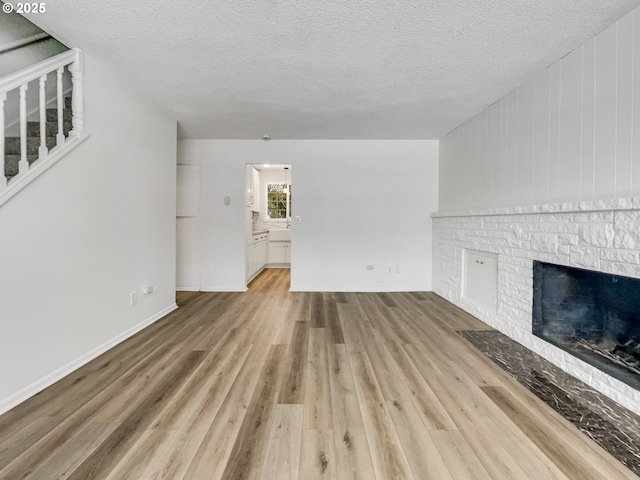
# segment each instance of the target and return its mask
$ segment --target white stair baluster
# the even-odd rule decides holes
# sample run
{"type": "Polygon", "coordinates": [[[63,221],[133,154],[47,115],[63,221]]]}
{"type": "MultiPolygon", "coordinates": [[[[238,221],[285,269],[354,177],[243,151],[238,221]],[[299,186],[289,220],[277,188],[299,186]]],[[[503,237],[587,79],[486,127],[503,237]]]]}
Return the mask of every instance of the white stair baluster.
{"type": "Polygon", "coordinates": [[[0,193],[6,188],[7,184],[7,179],[5,175],[5,124],[4,109],[4,105],[6,98],[6,93],[0,93],[0,193]]]}
{"type": "Polygon", "coordinates": [[[63,126],[63,77],[64,67],[60,67],[57,71],[57,109],[58,131],[56,141],[56,146],[62,146],[65,141],[63,126]]]}
{"type": "Polygon", "coordinates": [[[20,124],[20,151],[19,174],[23,174],[27,172],[29,168],[29,164],[27,158],[27,131],[26,98],[26,94],[28,87],[28,83],[24,83],[20,85],[19,96],[20,124]]]}
{"type": "Polygon", "coordinates": [[[0,155],[0,206],[5,203],[81,143],[89,137],[85,132],[83,85],[83,57],[81,49],[73,49],[54,56],[5,76],[0,77],[0,155]],[[49,118],[47,114],[47,80],[50,76],[57,75],[56,96],[58,128],[56,132],[49,132],[46,121],[55,122],[55,115],[49,118]],[[34,82],[39,80],[38,99],[30,97],[39,108],[39,128],[38,133],[27,128],[29,124],[27,95],[30,82],[34,82]],[[71,73],[72,87],[72,131],[65,135],[66,130],[64,120],[70,118],[63,113],[66,106],[65,90],[66,68],[71,73]],[[9,91],[18,95],[19,116],[7,119],[5,107],[9,91]],[[8,145],[5,131],[8,120],[18,123],[19,137],[15,139],[13,131],[8,145]],[[16,148],[19,144],[18,151],[8,150],[12,153],[18,153],[17,172],[15,172],[15,164],[7,164],[6,147],[16,148]],[[49,149],[49,139],[55,134],[55,148],[49,149]],[[4,170],[10,166],[12,176],[7,177],[4,170]],[[37,162],[30,164],[30,158],[39,157],[37,162]],[[31,144],[34,140],[39,143],[31,144]]]}
{"type": "Polygon", "coordinates": [[[68,66],[72,76],[72,130],[69,135],[82,135],[84,128],[84,111],[83,88],[83,57],[82,51],[75,49],[76,55],[76,60],[68,66]]]}
{"type": "Polygon", "coordinates": [[[40,144],[38,152],[39,154],[39,159],[45,159],[48,155],[48,149],[46,143],[46,94],[45,89],[46,79],[47,75],[45,74],[40,77],[39,82],[39,98],[40,120],[40,144]]]}

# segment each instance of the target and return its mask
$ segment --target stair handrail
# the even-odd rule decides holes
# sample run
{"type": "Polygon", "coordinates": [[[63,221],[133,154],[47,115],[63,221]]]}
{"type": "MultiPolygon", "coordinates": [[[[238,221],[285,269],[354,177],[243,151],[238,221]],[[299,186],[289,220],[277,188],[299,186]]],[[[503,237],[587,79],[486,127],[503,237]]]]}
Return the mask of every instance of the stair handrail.
{"type": "Polygon", "coordinates": [[[80,49],[74,48],[7,75],[0,79],[0,206],[11,197],[87,136],[84,132],[83,58],[83,54],[80,49]],[[18,163],[18,172],[9,183],[5,175],[5,129],[4,106],[8,91],[19,89],[20,159],[18,163]],[[26,94],[29,82],[39,79],[40,146],[38,152],[38,159],[30,166],[27,157],[27,127],[26,94]],[[49,152],[46,143],[46,102],[45,85],[48,74],[57,72],[57,99],[58,133],[56,137],[56,146],[49,152]],[[71,74],[72,86],[71,108],[72,112],[72,128],[67,139],[63,132],[63,98],[62,77],[66,66],[71,74]]]}
{"type": "Polygon", "coordinates": [[[7,75],[0,79],[0,94],[4,93],[17,88],[23,84],[39,78],[44,74],[54,71],[61,66],[65,66],[77,60],[81,52],[79,49],[72,49],[34,64],[7,75]]]}

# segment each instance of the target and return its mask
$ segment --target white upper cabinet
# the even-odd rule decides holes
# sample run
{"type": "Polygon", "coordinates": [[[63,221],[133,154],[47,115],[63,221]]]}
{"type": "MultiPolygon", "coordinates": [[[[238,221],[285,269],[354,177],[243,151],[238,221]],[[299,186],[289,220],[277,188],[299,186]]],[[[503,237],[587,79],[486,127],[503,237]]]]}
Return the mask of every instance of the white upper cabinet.
{"type": "Polygon", "coordinates": [[[253,196],[252,211],[260,211],[261,200],[261,174],[257,169],[253,168],[251,170],[252,192],[253,196]]]}
{"type": "Polygon", "coordinates": [[[259,171],[248,164],[245,177],[246,199],[246,205],[251,208],[252,211],[260,211],[260,206],[261,176],[259,171]]]}
{"type": "Polygon", "coordinates": [[[245,181],[246,203],[247,207],[252,207],[254,203],[253,182],[253,167],[248,165],[246,168],[245,181]]]}

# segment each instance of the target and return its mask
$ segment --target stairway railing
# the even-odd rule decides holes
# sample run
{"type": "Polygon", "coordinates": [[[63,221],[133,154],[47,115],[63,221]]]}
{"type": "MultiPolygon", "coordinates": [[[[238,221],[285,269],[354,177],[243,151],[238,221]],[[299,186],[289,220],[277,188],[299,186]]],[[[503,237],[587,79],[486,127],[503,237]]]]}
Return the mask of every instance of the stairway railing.
{"type": "Polygon", "coordinates": [[[6,76],[0,79],[0,206],[6,201],[83,140],[87,136],[84,130],[83,67],[83,55],[80,49],[72,49],[6,76]],[[20,158],[18,164],[18,173],[9,180],[5,174],[5,103],[8,93],[16,89],[19,94],[19,120],[20,158]],[[38,158],[30,164],[27,157],[27,94],[29,81],[39,80],[38,85],[40,144],[38,150],[38,158]],[[47,76],[55,72],[57,82],[56,97],[55,101],[57,110],[57,130],[55,146],[49,151],[46,140],[47,135],[46,114],[47,101],[46,94],[47,76]],[[71,73],[71,95],[72,126],[67,138],[64,134],[64,123],[63,110],[65,106],[64,98],[63,79],[65,68],[71,73]]]}

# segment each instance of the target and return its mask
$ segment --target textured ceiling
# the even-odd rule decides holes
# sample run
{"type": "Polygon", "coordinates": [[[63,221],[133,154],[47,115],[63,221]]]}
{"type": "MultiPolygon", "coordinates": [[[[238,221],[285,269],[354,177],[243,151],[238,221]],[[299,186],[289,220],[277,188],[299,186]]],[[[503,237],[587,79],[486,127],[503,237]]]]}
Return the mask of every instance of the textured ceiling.
{"type": "Polygon", "coordinates": [[[47,2],[47,13],[27,17],[68,46],[83,48],[106,61],[162,107],[176,114],[181,138],[259,138],[268,133],[274,139],[310,138],[333,139],[343,138],[418,139],[439,138],[639,5],[639,0],[211,0],[133,2],[129,0],[56,0],[47,2]]]}

